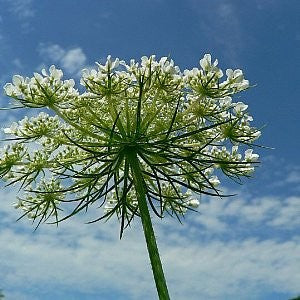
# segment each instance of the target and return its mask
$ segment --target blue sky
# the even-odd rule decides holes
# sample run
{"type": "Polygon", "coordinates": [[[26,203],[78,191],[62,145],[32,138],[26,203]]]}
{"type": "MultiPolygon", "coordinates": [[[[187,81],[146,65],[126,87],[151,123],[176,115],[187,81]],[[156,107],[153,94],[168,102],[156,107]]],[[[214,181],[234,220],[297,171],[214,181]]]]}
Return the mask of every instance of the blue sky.
{"type": "MultiPolygon", "coordinates": [[[[296,0],[282,1],[260,0],[246,1],[155,0],[149,1],[126,0],[112,1],[64,1],[0,0],[0,85],[10,81],[13,74],[31,76],[33,72],[54,64],[63,69],[66,77],[78,77],[80,70],[106,58],[108,54],[125,60],[138,59],[143,55],[171,56],[182,70],[198,66],[200,59],[206,52],[219,59],[220,68],[241,68],[255,88],[242,95],[242,101],[248,104],[257,126],[266,125],[259,143],[276,149],[257,149],[262,162],[252,180],[245,180],[243,187],[227,182],[223,184],[223,190],[239,194],[226,200],[203,198],[199,210],[201,214],[187,214],[184,226],[169,218],[155,221],[155,230],[172,300],[200,299],[285,300],[300,293],[300,168],[299,151],[300,109],[299,64],[300,28],[299,24],[300,2],[296,0]]],[[[9,300],[31,299],[157,299],[140,222],[136,221],[120,242],[118,238],[119,225],[114,221],[85,226],[86,216],[78,216],[56,228],[49,225],[43,225],[35,232],[27,220],[15,221],[20,213],[12,208],[17,190],[0,189],[0,286],[9,300]]],[[[19,113],[1,111],[0,116],[1,128],[8,127],[11,122],[20,119],[19,113]]],[[[7,106],[8,101],[1,91],[0,97],[1,107],[7,106]]]]}

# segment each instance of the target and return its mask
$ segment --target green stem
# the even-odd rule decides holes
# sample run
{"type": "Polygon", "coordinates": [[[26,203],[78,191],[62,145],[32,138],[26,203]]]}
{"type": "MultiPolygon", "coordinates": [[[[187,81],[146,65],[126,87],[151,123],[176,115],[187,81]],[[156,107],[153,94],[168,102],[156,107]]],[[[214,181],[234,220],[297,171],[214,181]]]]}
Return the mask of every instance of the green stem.
{"type": "Polygon", "coordinates": [[[160,300],[169,300],[170,298],[168,292],[167,286],[163,271],[162,265],[159,254],[150,215],[147,204],[145,191],[143,178],[140,166],[136,152],[129,150],[127,154],[128,161],[131,167],[133,178],[138,200],[138,204],[142,222],[144,233],[153,274],[158,294],[160,300]]]}
{"type": "Polygon", "coordinates": [[[105,140],[104,138],[92,132],[87,130],[82,126],[78,125],[77,123],[73,122],[69,119],[62,113],[61,113],[59,109],[58,109],[54,106],[49,106],[50,110],[51,109],[60,117],[67,123],[71,125],[78,130],[86,135],[93,137],[99,140],[105,140]]]}

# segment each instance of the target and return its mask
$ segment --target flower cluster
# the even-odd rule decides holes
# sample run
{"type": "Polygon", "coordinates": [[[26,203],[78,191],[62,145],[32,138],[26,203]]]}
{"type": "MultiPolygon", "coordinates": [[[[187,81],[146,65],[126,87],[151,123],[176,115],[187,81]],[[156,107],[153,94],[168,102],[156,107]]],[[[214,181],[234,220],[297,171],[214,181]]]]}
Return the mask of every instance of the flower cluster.
{"type": "Polygon", "coordinates": [[[233,146],[230,154],[226,147],[219,148],[215,146],[212,146],[211,153],[219,162],[216,167],[219,167],[224,173],[230,177],[248,176],[254,171],[254,167],[252,163],[257,161],[258,157],[258,154],[253,154],[253,149],[247,149],[245,152],[244,159],[242,159],[242,155],[238,152],[238,146],[233,146]],[[231,164],[224,163],[224,161],[231,161],[231,164]]]}
{"type": "Polygon", "coordinates": [[[4,89],[7,95],[15,99],[22,104],[28,107],[36,108],[48,106],[49,107],[55,103],[63,103],[71,101],[79,95],[78,91],[74,87],[75,83],[73,79],[67,80],[62,81],[63,71],[56,69],[53,64],[49,69],[49,75],[44,68],[41,74],[35,72],[32,78],[25,78],[19,75],[14,75],[13,78],[12,83],[5,84],[4,89]]]}
{"type": "Polygon", "coordinates": [[[28,193],[25,194],[25,199],[19,198],[18,196],[18,202],[13,204],[15,208],[20,208],[24,211],[28,218],[34,220],[41,216],[39,224],[43,219],[47,220],[50,216],[57,216],[57,211],[60,210],[57,206],[59,205],[60,201],[64,199],[63,193],[61,192],[62,188],[59,181],[53,178],[49,180],[44,179],[37,185],[34,197],[32,194],[28,193]]]}
{"type": "Polygon", "coordinates": [[[218,66],[218,60],[212,62],[210,54],[206,54],[200,61],[200,67],[182,71],[167,56],[156,60],[155,55],[142,57],[140,63],[132,59],[129,64],[109,56],[104,64],[97,63],[97,69],[83,71],[80,82],[86,90],[80,93],[74,88],[74,80],[62,80],[63,72],[51,66],[48,74],[45,70],[29,79],[15,74],[12,82],[4,86],[6,94],[14,99],[23,107],[38,108],[47,108],[54,113],[54,117],[41,113],[36,117],[23,119],[3,131],[16,137],[15,144],[5,149],[0,162],[2,178],[8,174],[13,183],[21,182],[23,186],[30,186],[29,198],[20,201],[16,207],[21,207],[30,218],[46,219],[53,214],[57,217],[58,208],[63,203],[77,203],[72,212],[61,219],[63,220],[96,203],[104,206],[104,215],[94,221],[107,218],[115,214],[122,220],[122,231],[125,220],[129,224],[133,217],[140,215],[139,197],[143,194],[156,215],[162,218],[165,212],[179,216],[199,205],[196,195],[221,195],[217,187],[221,183],[214,170],[220,169],[225,175],[237,180],[252,173],[259,156],[252,151],[253,142],[260,136],[260,131],[251,125],[253,119],[248,112],[248,104],[233,101],[233,95],[250,88],[241,70],[226,70],[226,79],[222,80],[224,73],[218,66]],[[39,143],[40,153],[31,154],[24,144],[30,142],[39,143]],[[48,176],[55,179],[46,184],[48,176]],[[246,154],[238,153],[241,146],[246,154]],[[67,195],[74,198],[67,201],[67,195]]]}
{"type": "Polygon", "coordinates": [[[18,137],[23,138],[37,139],[42,137],[53,136],[57,131],[60,125],[59,121],[58,116],[52,117],[42,111],[37,117],[33,117],[29,119],[26,115],[24,119],[23,119],[17,123],[13,122],[9,128],[4,128],[4,132],[8,134],[12,134],[18,137]]]}
{"type": "Polygon", "coordinates": [[[26,149],[23,144],[19,143],[15,143],[11,145],[6,145],[2,150],[1,148],[2,151],[0,159],[0,175],[2,178],[7,176],[7,175],[11,173],[11,170],[19,164],[19,163],[26,155],[27,154],[26,149]]]}

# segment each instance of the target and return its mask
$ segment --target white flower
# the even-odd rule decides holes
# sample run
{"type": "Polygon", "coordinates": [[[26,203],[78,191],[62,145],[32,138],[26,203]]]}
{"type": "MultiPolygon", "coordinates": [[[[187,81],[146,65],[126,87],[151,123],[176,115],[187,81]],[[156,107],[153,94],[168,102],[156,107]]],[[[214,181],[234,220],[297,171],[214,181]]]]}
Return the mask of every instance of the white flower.
{"type": "Polygon", "coordinates": [[[242,102],[237,102],[239,103],[236,103],[234,107],[234,111],[238,114],[246,110],[247,110],[248,106],[249,105],[247,105],[242,102]]]}
{"type": "Polygon", "coordinates": [[[200,203],[199,200],[195,199],[192,199],[188,201],[187,204],[189,206],[195,208],[199,207],[200,203]]]}
{"type": "Polygon", "coordinates": [[[205,169],[204,172],[205,176],[209,176],[213,173],[214,169],[210,167],[210,168],[205,169]]]}
{"type": "Polygon", "coordinates": [[[247,80],[243,80],[239,85],[239,89],[242,90],[247,89],[249,86],[249,81],[247,80]]]}
{"type": "Polygon", "coordinates": [[[245,160],[250,162],[257,161],[257,160],[259,157],[259,155],[258,154],[254,154],[253,151],[253,149],[247,149],[245,152],[245,160]]]}
{"type": "Polygon", "coordinates": [[[225,97],[220,99],[219,100],[220,106],[225,107],[223,108],[227,108],[231,105],[232,99],[232,98],[228,96],[225,97]]]}
{"type": "Polygon", "coordinates": [[[240,160],[242,159],[242,155],[238,153],[238,147],[239,146],[235,145],[233,146],[232,147],[232,157],[237,158],[235,159],[240,160]]]}
{"type": "Polygon", "coordinates": [[[236,83],[240,83],[242,82],[244,78],[242,70],[238,69],[234,70],[234,71],[231,69],[227,69],[226,72],[227,78],[228,76],[227,80],[230,81],[234,81],[236,83]]]}
{"type": "Polygon", "coordinates": [[[63,74],[62,70],[58,69],[55,69],[57,68],[53,65],[51,65],[49,69],[50,74],[50,78],[51,76],[54,80],[58,80],[58,81],[62,78],[63,74]]]}
{"type": "Polygon", "coordinates": [[[256,131],[251,135],[255,137],[253,138],[256,139],[260,137],[261,135],[261,131],[258,130],[256,131]]]}
{"type": "Polygon", "coordinates": [[[72,79],[68,79],[70,80],[65,80],[64,83],[64,87],[68,89],[71,88],[72,89],[75,85],[75,81],[72,79]]]}
{"type": "Polygon", "coordinates": [[[146,56],[142,56],[141,59],[141,66],[146,67],[148,67],[150,64],[150,59],[146,56]]]}
{"type": "MultiPolygon", "coordinates": [[[[41,74],[34,72],[34,77],[37,82],[41,85],[43,85],[45,82],[46,84],[47,78],[44,78],[41,74]]],[[[31,81],[31,85],[33,86],[37,83],[35,81],[31,81]]]]}
{"type": "Polygon", "coordinates": [[[209,182],[215,187],[219,185],[220,183],[220,182],[217,176],[213,175],[215,176],[211,176],[209,179],[209,182]]]}
{"type": "Polygon", "coordinates": [[[239,146],[235,145],[233,146],[232,147],[232,154],[234,154],[238,153],[238,147],[239,146]]]}
{"type": "Polygon", "coordinates": [[[47,77],[48,75],[45,69],[43,68],[41,72],[43,76],[47,77]]]}
{"type": "Polygon", "coordinates": [[[25,81],[23,77],[19,75],[14,75],[12,79],[13,84],[17,87],[20,88],[20,87],[24,82],[25,81]]]}
{"type": "Polygon", "coordinates": [[[223,87],[229,84],[229,86],[237,91],[241,91],[248,88],[249,86],[249,81],[244,79],[244,76],[242,70],[238,69],[235,70],[229,69],[226,70],[227,80],[219,85],[221,86],[219,87],[223,87]]]}
{"type": "Polygon", "coordinates": [[[107,58],[106,63],[104,67],[102,65],[98,64],[100,70],[101,68],[101,71],[106,71],[110,70],[111,71],[119,66],[120,61],[119,58],[116,58],[115,61],[112,61],[111,59],[111,55],[108,55],[107,58]]]}
{"type": "Polygon", "coordinates": [[[17,201],[19,202],[16,202],[12,204],[15,209],[17,209],[23,206],[22,201],[17,201]]]}
{"type": "Polygon", "coordinates": [[[11,96],[20,94],[18,92],[18,91],[13,84],[9,83],[7,83],[4,85],[4,89],[7,96],[11,96]]]}
{"type": "Polygon", "coordinates": [[[212,65],[211,59],[211,55],[209,54],[205,54],[203,58],[199,61],[200,65],[205,72],[206,72],[209,77],[208,79],[209,81],[212,75],[217,78],[221,78],[223,76],[223,72],[217,67],[218,63],[218,62],[217,58],[212,65]]]}
{"type": "Polygon", "coordinates": [[[90,73],[90,70],[85,68],[86,69],[82,69],[81,73],[82,71],[82,77],[84,78],[89,77],[90,73]]]}
{"type": "MultiPolygon", "coordinates": [[[[211,55],[209,54],[205,54],[203,58],[199,60],[201,61],[199,62],[201,67],[202,67],[202,69],[206,71],[210,71],[210,70],[212,66],[211,61],[211,55]]],[[[213,64],[214,68],[218,63],[218,61],[217,58],[213,64]]]]}
{"type": "Polygon", "coordinates": [[[245,122],[248,122],[253,121],[253,117],[248,115],[244,115],[243,120],[244,118],[245,122]]]}
{"type": "Polygon", "coordinates": [[[5,128],[3,129],[4,133],[9,134],[15,134],[17,132],[18,124],[15,122],[13,122],[11,126],[9,128],[5,128]]]}
{"type": "Polygon", "coordinates": [[[160,66],[164,66],[164,65],[167,61],[168,58],[166,57],[161,57],[159,63],[160,66]]]}

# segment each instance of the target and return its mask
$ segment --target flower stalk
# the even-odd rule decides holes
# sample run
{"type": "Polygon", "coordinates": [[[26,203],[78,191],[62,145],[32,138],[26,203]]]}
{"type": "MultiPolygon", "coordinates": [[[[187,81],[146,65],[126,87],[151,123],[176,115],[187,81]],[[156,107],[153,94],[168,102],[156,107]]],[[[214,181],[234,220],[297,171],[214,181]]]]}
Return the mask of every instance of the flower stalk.
{"type": "Polygon", "coordinates": [[[136,151],[128,151],[127,156],[132,171],[133,179],[133,183],[135,187],[136,191],[138,204],[145,238],[148,252],[152,268],[154,278],[158,294],[160,300],[166,300],[170,299],[164,274],[155,237],[150,215],[147,204],[143,177],[136,151]]]}

